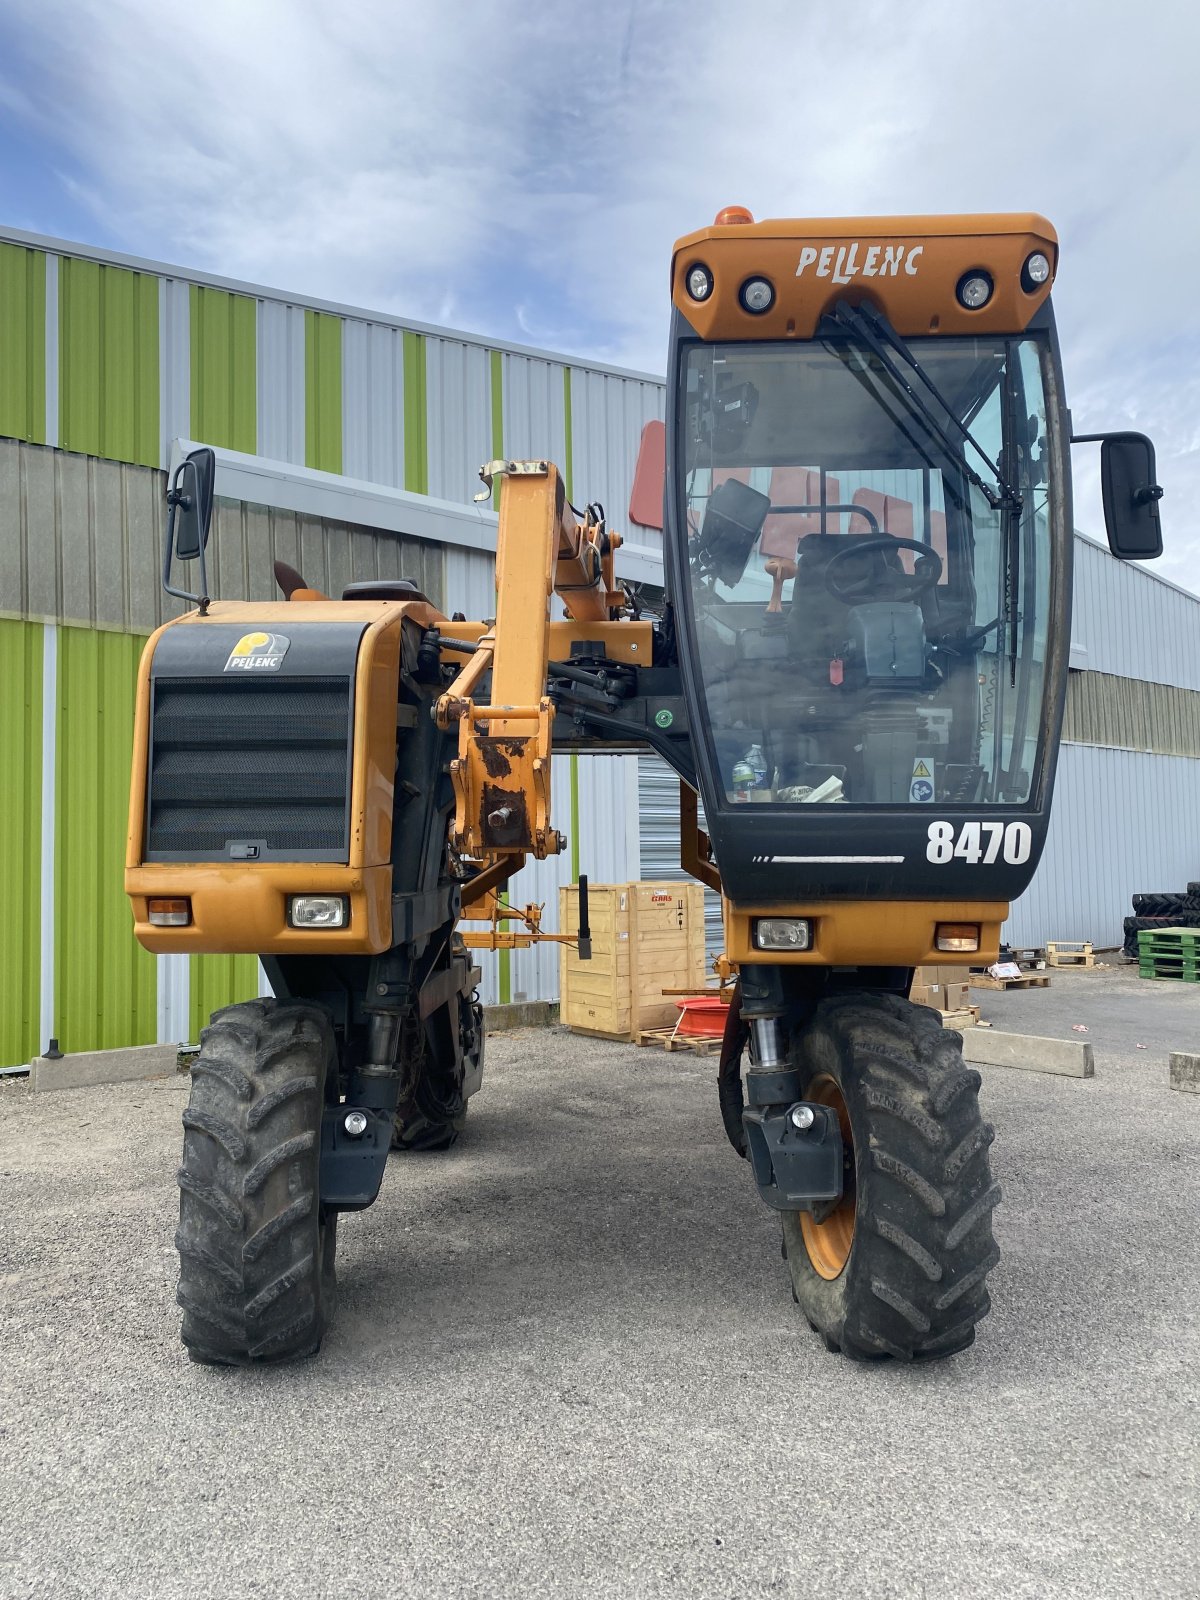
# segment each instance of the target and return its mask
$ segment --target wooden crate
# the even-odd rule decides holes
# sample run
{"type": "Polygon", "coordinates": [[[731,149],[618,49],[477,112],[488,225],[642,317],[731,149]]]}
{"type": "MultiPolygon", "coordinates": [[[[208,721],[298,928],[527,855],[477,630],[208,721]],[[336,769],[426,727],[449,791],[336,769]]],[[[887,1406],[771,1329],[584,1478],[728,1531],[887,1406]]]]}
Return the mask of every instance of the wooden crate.
{"type": "MultiPolygon", "coordinates": [[[[581,962],[574,945],[560,944],[560,1021],[575,1030],[605,1037],[635,1040],[640,1032],[673,1027],[680,1013],[673,997],[662,994],[665,989],[704,991],[706,980],[703,888],[697,883],[636,882],[616,885],[589,884],[589,912],[593,958],[581,962]]],[[[561,932],[578,929],[578,888],[572,884],[559,890],[559,927],[561,932]]]]}

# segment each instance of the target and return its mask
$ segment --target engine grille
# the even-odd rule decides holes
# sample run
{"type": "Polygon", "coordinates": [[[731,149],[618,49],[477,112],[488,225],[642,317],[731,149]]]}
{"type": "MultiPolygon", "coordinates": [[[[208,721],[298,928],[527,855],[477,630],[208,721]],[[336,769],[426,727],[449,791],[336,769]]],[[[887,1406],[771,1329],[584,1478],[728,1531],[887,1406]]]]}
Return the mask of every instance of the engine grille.
{"type": "Polygon", "coordinates": [[[246,858],[239,844],[256,844],[263,859],[346,860],[348,856],[351,737],[351,680],[344,677],[296,677],[259,681],[156,678],[154,688],[146,860],[189,860],[246,858]]]}

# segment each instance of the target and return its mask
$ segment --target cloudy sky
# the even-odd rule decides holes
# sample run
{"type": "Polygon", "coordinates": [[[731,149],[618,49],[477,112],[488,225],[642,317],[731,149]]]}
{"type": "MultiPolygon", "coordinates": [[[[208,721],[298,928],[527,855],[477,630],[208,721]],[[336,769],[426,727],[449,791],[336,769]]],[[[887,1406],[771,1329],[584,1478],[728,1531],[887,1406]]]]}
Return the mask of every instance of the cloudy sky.
{"type": "MultiPolygon", "coordinates": [[[[670,245],[730,202],[748,205],[758,217],[952,211],[1041,210],[1058,227],[1063,255],[1055,294],[1076,431],[1137,426],[1157,440],[1168,553],[1157,570],[1200,592],[1200,293],[1200,121],[1194,77],[1200,15],[1186,0],[986,0],[630,0],[521,4],[506,0],[203,0],[0,0],[0,218],[12,225],[659,373],[665,360],[670,245]]],[[[1076,524],[1102,538],[1094,469],[1078,450],[1076,524]]]]}

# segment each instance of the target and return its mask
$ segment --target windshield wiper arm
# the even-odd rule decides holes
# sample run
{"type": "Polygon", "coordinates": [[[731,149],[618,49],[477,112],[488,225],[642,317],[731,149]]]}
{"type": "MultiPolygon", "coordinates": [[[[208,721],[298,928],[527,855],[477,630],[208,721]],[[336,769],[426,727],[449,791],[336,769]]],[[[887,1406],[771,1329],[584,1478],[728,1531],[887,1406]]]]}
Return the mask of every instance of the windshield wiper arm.
{"type": "Polygon", "coordinates": [[[858,338],[877,358],[890,378],[908,397],[929,429],[953,457],[959,460],[967,477],[982,493],[992,510],[1020,512],[1023,499],[1015,488],[1004,479],[997,464],[993,462],[907,346],[880,314],[869,306],[855,307],[839,300],[826,318],[858,338]],[[889,349],[897,354],[917,375],[926,389],[963,439],[971,446],[995,478],[996,490],[968,463],[961,447],[891,358],[889,349]]]}

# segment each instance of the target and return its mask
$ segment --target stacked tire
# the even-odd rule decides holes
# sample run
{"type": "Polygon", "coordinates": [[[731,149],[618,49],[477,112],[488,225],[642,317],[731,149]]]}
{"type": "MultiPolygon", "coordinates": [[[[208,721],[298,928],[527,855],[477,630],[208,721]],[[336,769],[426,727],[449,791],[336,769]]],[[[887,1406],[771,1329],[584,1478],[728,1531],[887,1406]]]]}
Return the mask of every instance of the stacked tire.
{"type": "Polygon", "coordinates": [[[1136,960],[1139,954],[1138,936],[1141,931],[1155,931],[1170,927],[1200,927],[1200,881],[1189,881],[1185,892],[1136,893],[1132,897],[1133,916],[1125,918],[1123,926],[1124,936],[1123,953],[1129,960],[1136,960]]]}

